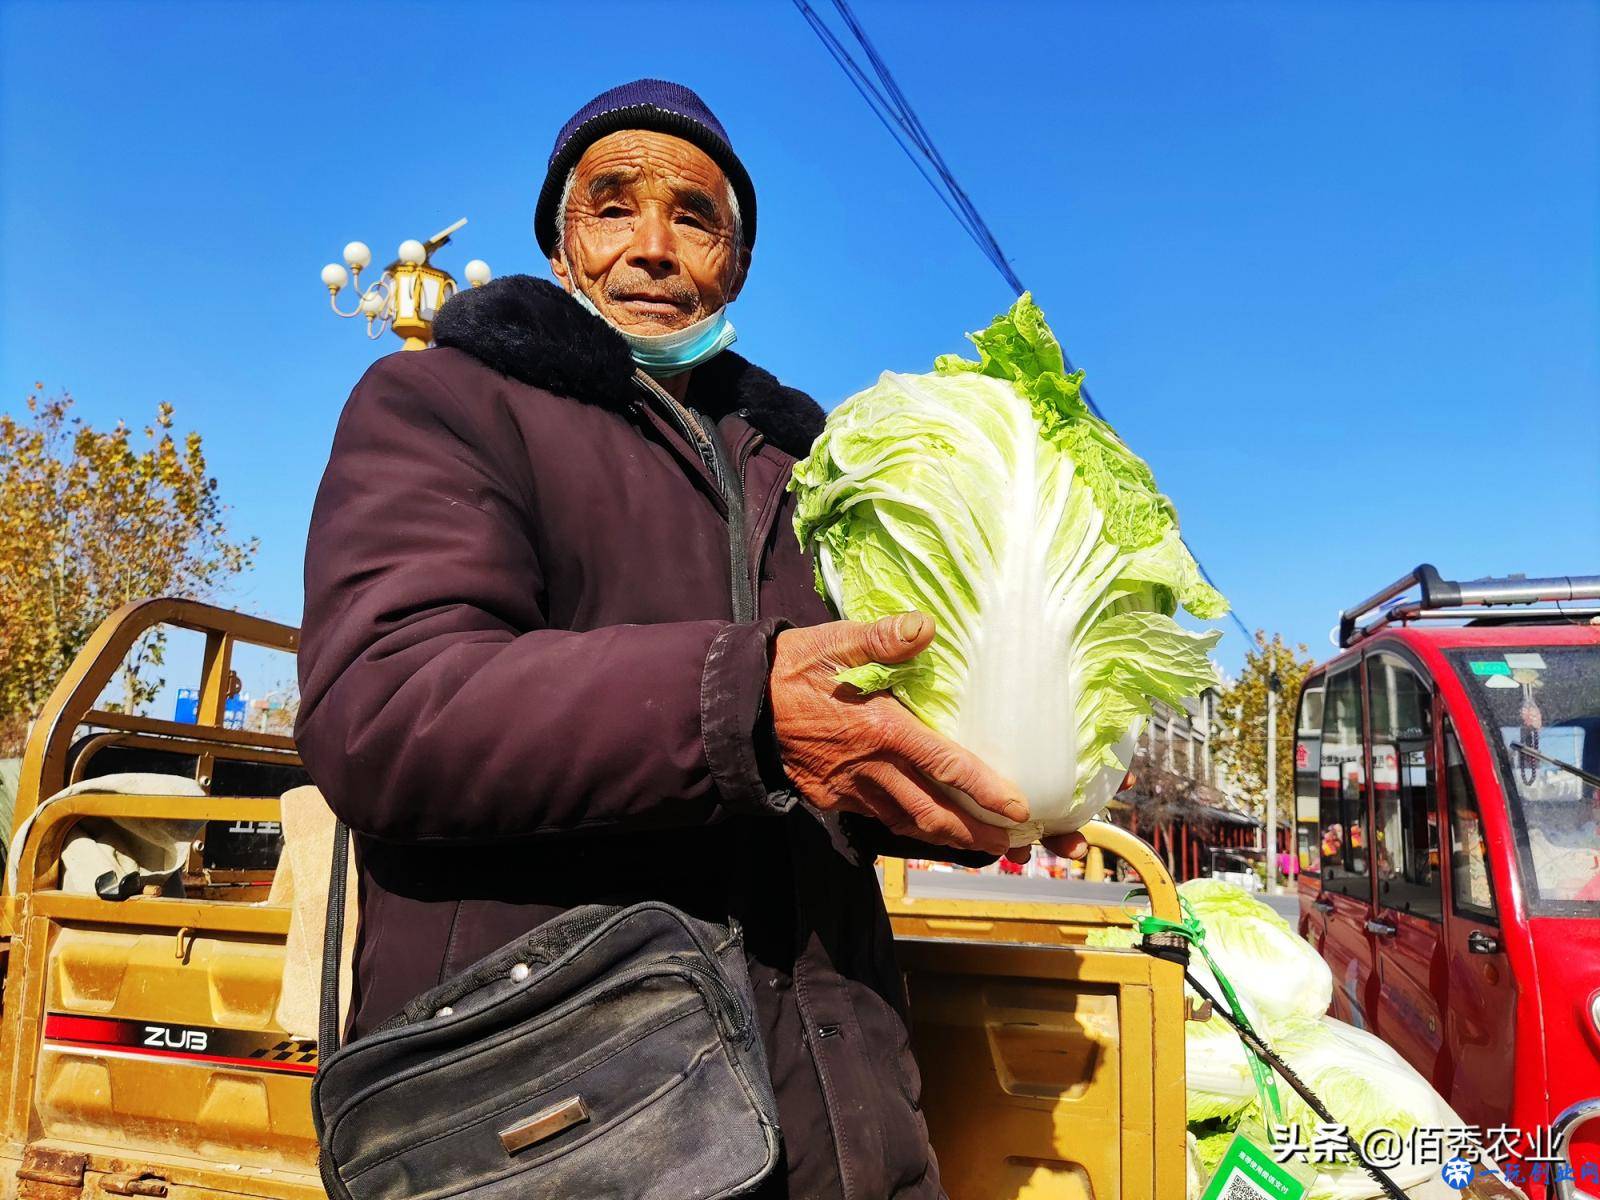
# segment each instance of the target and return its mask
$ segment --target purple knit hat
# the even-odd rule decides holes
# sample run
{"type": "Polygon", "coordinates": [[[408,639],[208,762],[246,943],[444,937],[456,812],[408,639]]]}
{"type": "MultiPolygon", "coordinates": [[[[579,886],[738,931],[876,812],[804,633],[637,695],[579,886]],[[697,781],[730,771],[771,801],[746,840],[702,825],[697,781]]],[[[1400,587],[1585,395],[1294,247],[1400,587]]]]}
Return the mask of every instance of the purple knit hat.
{"type": "Polygon", "coordinates": [[[553,253],[558,242],[557,211],[567,176],[589,146],[606,135],[624,129],[657,131],[687,140],[708,154],[724,171],[740,205],[744,245],[753,246],[756,228],[756,200],[753,186],[722,125],[697,93],[682,85],[664,80],[641,79],[609,89],[586,104],[562,127],[556,139],[536,207],[534,229],[540,248],[547,256],[553,253]]]}

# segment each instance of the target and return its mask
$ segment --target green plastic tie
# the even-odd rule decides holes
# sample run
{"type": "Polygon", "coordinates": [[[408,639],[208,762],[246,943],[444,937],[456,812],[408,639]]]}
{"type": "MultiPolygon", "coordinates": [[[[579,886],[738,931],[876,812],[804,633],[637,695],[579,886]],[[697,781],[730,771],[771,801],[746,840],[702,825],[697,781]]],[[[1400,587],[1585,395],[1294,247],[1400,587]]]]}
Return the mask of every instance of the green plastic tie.
{"type": "MultiPolygon", "coordinates": [[[[1133,924],[1142,936],[1158,933],[1167,933],[1181,936],[1197,949],[1217,982],[1235,1020],[1259,1040],[1260,1036],[1250,1021],[1229,979],[1209,953],[1205,945],[1205,930],[1186,897],[1179,893],[1178,898],[1185,917],[1182,921],[1172,921],[1150,915],[1132,917],[1133,924]]],[[[1281,1102],[1273,1070],[1241,1036],[1241,1041],[1264,1114],[1270,1114],[1273,1124],[1283,1125],[1281,1102]]],[[[1126,899],[1148,894],[1142,889],[1134,889],[1126,899]]]]}

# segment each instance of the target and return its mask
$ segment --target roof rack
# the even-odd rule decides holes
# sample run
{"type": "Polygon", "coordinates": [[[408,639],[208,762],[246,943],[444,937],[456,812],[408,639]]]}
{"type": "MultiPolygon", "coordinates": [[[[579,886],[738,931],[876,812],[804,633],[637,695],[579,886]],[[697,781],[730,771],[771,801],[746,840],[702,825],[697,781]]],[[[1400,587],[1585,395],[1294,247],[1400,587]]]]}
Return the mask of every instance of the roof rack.
{"type": "MultiPolygon", "coordinates": [[[[1484,618],[1475,608],[1523,605],[1554,605],[1577,600],[1600,600],[1600,576],[1565,576],[1530,579],[1519,575],[1464,581],[1445,580],[1433,565],[1425,563],[1340,615],[1339,644],[1343,649],[1397,620],[1484,618]],[[1405,604],[1392,604],[1373,622],[1361,628],[1357,623],[1363,616],[1403,595],[1414,587],[1421,589],[1419,599],[1405,604]]],[[[1573,610],[1556,607],[1527,608],[1515,614],[1492,614],[1498,620],[1513,622],[1591,618],[1600,614],[1600,609],[1573,610]]]]}

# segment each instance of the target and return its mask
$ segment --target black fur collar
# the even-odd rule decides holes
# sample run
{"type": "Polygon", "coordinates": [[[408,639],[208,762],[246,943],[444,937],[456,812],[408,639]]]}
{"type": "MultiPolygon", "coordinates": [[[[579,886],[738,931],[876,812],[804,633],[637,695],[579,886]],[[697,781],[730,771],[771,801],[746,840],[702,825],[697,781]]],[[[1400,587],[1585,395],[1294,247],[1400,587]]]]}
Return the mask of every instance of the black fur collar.
{"type": "MultiPolygon", "coordinates": [[[[433,330],[435,344],[465,351],[503,375],[551,392],[621,411],[632,405],[639,396],[627,345],[618,334],[553,283],[527,275],[511,275],[457,294],[440,309],[433,330]]],[[[802,458],[823,426],[824,415],[814,400],[733,353],[725,351],[692,373],[688,402],[714,418],[739,409],[748,410],[750,422],[778,448],[802,458]]]]}

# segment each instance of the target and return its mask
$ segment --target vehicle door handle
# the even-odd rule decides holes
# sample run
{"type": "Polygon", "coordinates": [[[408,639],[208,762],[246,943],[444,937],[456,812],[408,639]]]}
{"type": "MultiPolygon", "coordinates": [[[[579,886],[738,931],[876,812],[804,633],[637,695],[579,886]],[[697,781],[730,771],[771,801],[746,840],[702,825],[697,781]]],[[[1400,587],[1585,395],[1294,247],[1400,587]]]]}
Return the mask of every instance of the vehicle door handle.
{"type": "Polygon", "coordinates": [[[1312,902],[1312,907],[1326,914],[1331,914],[1336,910],[1333,902],[1321,897],[1319,897],[1312,902]]]}
{"type": "Polygon", "coordinates": [[[1372,919],[1365,922],[1365,927],[1368,932],[1381,937],[1393,937],[1397,932],[1397,927],[1389,923],[1372,919]]]}
{"type": "Polygon", "coordinates": [[[1501,948],[1498,938],[1482,931],[1474,930],[1468,935],[1467,944],[1470,953],[1487,955],[1499,953],[1501,948]]]}

